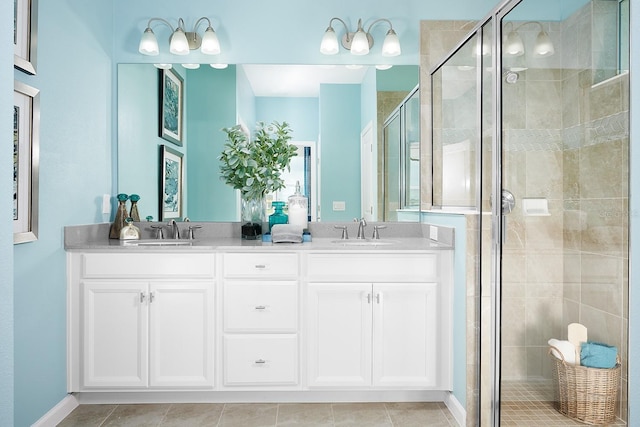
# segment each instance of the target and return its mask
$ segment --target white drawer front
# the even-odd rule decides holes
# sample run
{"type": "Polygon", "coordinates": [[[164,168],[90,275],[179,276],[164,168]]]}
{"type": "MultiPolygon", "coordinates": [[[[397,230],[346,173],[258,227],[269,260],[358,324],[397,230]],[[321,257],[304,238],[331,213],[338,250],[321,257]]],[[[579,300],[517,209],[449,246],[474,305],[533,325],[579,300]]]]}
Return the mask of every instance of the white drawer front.
{"type": "Polygon", "coordinates": [[[413,254],[409,253],[391,254],[373,254],[369,253],[357,254],[338,254],[319,253],[309,254],[308,263],[308,276],[310,280],[335,281],[370,281],[377,282],[394,281],[436,281],[438,277],[438,254],[413,254]]]}
{"type": "Polygon", "coordinates": [[[224,287],[224,327],[226,332],[296,332],[298,320],[298,282],[250,281],[226,281],[224,287]]]}
{"type": "Polygon", "coordinates": [[[224,342],[224,386],[245,385],[296,385],[298,381],[298,352],[297,335],[293,334],[285,335],[225,335],[224,342]]]}
{"type": "Polygon", "coordinates": [[[270,253],[253,253],[249,254],[243,253],[228,253],[224,255],[224,277],[264,277],[287,276],[292,277],[298,275],[298,256],[294,253],[280,253],[276,254],[270,253]]]}
{"type": "Polygon", "coordinates": [[[200,253],[87,253],[82,255],[83,276],[87,278],[123,277],[131,278],[138,277],[173,277],[177,276],[184,277],[213,277],[215,270],[215,254],[200,253]]]}

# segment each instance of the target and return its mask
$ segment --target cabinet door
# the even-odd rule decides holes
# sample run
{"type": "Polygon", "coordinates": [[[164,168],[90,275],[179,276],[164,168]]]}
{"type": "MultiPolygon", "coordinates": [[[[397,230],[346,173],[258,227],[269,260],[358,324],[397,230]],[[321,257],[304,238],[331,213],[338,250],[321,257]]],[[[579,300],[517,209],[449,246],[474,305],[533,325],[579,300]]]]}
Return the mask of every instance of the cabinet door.
{"type": "Polygon", "coordinates": [[[84,387],[146,387],[148,378],[148,338],[147,333],[148,319],[147,300],[147,283],[119,281],[88,281],[83,283],[82,290],[82,377],[81,381],[84,387]]]}
{"type": "Polygon", "coordinates": [[[437,386],[437,377],[438,331],[437,285],[433,283],[413,284],[374,284],[373,289],[373,321],[373,385],[378,387],[411,386],[437,386]]]}
{"type": "Polygon", "coordinates": [[[308,382],[309,386],[369,386],[371,382],[371,329],[372,319],[371,305],[372,289],[371,284],[335,283],[311,283],[308,287],[308,382]]]}
{"type": "Polygon", "coordinates": [[[150,288],[150,387],[213,387],[213,327],[211,282],[175,282],[151,283],[150,288]]]}

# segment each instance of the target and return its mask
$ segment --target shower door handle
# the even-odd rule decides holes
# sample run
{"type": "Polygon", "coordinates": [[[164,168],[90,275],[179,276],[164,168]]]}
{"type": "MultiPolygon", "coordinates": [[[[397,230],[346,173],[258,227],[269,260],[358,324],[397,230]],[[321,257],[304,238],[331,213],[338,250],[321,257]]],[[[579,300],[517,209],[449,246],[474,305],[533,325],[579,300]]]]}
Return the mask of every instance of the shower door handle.
{"type": "Polygon", "coordinates": [[[503,244],[506,243],[507,219],[506,215],[510,214],[516,206],[516,200],[514,195],[509,190],[503,189],[502,192],[502,214],[500,219],[501,225],[501,241],[503,244]]]}

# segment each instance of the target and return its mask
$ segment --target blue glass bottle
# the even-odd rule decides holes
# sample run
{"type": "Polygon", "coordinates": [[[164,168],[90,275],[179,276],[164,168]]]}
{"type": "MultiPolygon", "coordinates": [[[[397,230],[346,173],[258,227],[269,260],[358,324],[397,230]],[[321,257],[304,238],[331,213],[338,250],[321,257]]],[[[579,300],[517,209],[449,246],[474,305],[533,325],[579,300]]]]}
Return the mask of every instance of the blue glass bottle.
{"type": "Polygon", "coordinates": [[[280,201],[272,201],[272,205],[274,209],[274,213],[269,216],[269,230],[276,224],[287,224],[288,220],[288,216],[283,211],[284,206],[286,202],[280,201]]]}

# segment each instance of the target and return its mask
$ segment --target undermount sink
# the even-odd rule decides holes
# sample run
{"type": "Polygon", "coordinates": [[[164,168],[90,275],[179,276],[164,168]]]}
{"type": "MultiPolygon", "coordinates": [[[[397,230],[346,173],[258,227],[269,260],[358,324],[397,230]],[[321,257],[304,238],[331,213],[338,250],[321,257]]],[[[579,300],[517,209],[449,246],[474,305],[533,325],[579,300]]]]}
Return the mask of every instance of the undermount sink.
{"type": "Polygon", "coordinates": [[[378,239],[351,239],[353,240],[345,239],[337,240],[332,241],[333,244],[347,246],[371,246],[392,245],[398,242],[392,240],[378,239]]]}
{"type": "Polygon", "coordinates": [[[123,240],[122,244],[126,246],[190,246],[193,244],[193,240],[177,239],[165,239],[167,240],[159,239],[141,239],[139,240],[123,240]]]}

